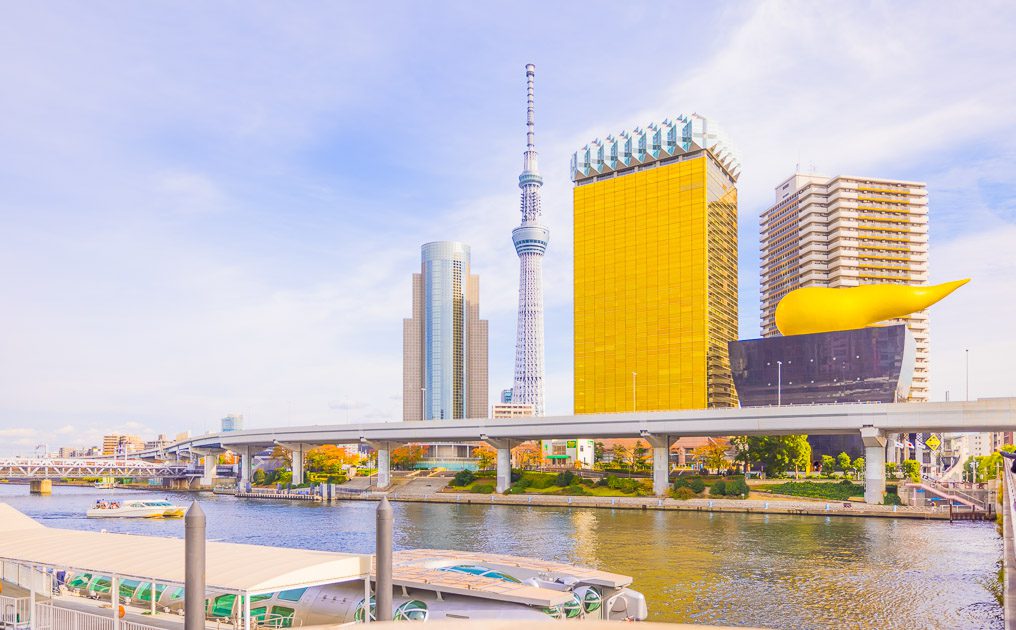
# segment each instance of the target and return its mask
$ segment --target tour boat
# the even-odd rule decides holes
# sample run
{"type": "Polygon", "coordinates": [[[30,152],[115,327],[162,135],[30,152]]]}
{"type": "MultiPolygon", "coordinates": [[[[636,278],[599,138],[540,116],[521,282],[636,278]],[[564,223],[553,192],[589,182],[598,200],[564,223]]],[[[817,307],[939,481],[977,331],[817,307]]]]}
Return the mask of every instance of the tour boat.
{"type": "Polygon", "coordinates": [[[103,502],[88,510],[86,514],[88,518],[180,518],[184,516],[185,508],[180,506],[176,506],[165,500],[125,500],[121,501],[109,501],[103,502]]]}

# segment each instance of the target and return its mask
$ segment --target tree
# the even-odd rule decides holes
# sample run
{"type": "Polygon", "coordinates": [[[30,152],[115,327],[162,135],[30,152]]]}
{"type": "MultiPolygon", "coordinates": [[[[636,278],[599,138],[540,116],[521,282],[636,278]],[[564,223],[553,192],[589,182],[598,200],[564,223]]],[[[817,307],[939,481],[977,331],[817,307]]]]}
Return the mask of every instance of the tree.
{"type": "Polygon", "coordinates": [[[901,467],[903,474],[915,483],[919,482],[921,478],[920,473],[920,467],[918,461],[911,459],[907,459],[902,462],[901,467]]]}
{"type": "Polygon", "coordinates": [[[390,453],[390,461],[391,465],[401,469],[412,469],[425,456],[426,452],[425,448],[419,444],[409,444],[407,445],[393,449],[390,453]]]}
{"type": "Polygon", "coordinates": [[[611,450],[614,464],[620,468],[624,468],[627,464],[629,453],[628,449],[622,444],[614,444],[611,450]]]}
{"type": "Polygon", "coordinates": [[[891,479],[895,479],[897,474],[898,469],[898,465],[894,462],[887,462],[885,465],[886,476],[891,479]]]}
{"type": "Polygon", "coordinates": [[[806,468],[810,462],[811,454],[811,448],[807,441],[807,435],[789,435],[785,436],[751,436],[747,438],[749,460],[760,463],[769,476],[778,476],[783,475],[791,469],[806,468]]]}
{"type": "Polygon", "coordinates": [[[491,446],[484,444],[482,444],[473,448],[472,456],[478,460],[478,470],[487,470],[492,468],[495,466],[497,458],[497,453],[491,446]]]}
{"type": "Polygon", "coordinates": [[[835,469],[836,465],[836,460],[831,456],[826,454],[821,456],[821,460],[822,472],[830,476],[835,469]]]}
{"type": "Polygon", "coordinates": [[[641,440],[637,440],[631,452],[631,460],[632,470],[636,471],[647,467],[647,455],[649,450],[641,440]]]}
{"type": "Polygon", "coordinates": [[[271,453],[271,458],[281,462],[281,467],[287,470],[292,470],[292,452],[288,449],[285,448],[280,445],[275,445],[271,453]]]}
{"type": "Polygon", "coordinates": [[[594,463],[597,463],[603,460],[605,452],[605,446],[603,442],[597,441],[594,444],[594,463]]]}
{"type": "Polygon", "coordinates": [[[849,455],[845,452],[841,452],[837,457],[837,468],[842,471],[846,474],[851,470],[851,459],[849,455]]]}
{"type": "Polygon", "coordinates": [[[730,438],[730,446],[734,449],[735,453],[734,461],[743,465],[743,472],[747,473],[750,466],[750,446],[748,436],[735,436],[730,438]]]}
{"type": "Polygon", "coordinates": [[[253,485],[265,485],[267,481],[267,476],[264,470],[259,468],[253,472],[251,481],[253,485]]]}
{"type": "Polygon", "coordinates": [[[532,468],[539,465],[541,458],[541,454],[538,446],[532,442],[528,442],[520,445],[515,448],[513,452],[516,464],[519,468],[526,469],[532,468]]]}
{"type": "Polygon", "coordinates": [[[709,438],[706,443],[693,450],[692,455],[705,466],[707,470],[712,469],[716,470],[717,474],[728,465],[727,452],[729,444],[726,440],[709,438]]]}
{"type": "Polygon", "coordinates": [[[349,453],[346,449],[333,445],[324,445],[308,451],[305,457],[306,470],[310,472],[318,472],[330,475],[342,474],[344,466],[357,465],[361,459],[359,454],[349,453]]]}
{"type": "Polygon", "coordinates": [[[866,462],[863,457],[857,457],[852,463],[852,467],[858,475],[863,475],[865,470],[866,462]]]}

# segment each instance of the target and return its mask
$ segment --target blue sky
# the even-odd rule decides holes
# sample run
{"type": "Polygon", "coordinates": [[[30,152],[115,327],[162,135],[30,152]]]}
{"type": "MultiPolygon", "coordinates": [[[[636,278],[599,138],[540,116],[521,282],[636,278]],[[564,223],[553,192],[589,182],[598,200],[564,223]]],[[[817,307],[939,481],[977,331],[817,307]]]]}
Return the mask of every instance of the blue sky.
{"type": "Polygon", "coordinates": [[[401,419],[401,319],[409,315],[410,283],[423,241],[451,239],[469,242],[481,281],[481,315],[490,320],[491,396],[511,383],[518,267],[509,232],[519,222],[517,181],[524,145],[524,63],[537,63],[537,141],[544,178],[544,211],[552,241],[544,264],[547,291],[548,413],[571,412],[571,202],[568,163],[571,152],[595,137],[683,112],[698,112],[722,123],[740,151],[741,336],[758,335],[757,218],[778,182],[800,167],[815,172],[915,179],[930,185],[932,279],[973,276],[973,282],[931,312],[933,396],[963,396],[963,349],[971,351],[971,396],[1013,395],[1011,312],[1016,296],[1016,108],[1014,6],[1006,3],[660,3],[204,3],[20,3],[7,7],[0,31],[0,282],[0,450],[21,452],[37,444],[87,444],[111,429],[147,433],[211,430],[226,412],[244,412],[249,426],[401,419]]]}

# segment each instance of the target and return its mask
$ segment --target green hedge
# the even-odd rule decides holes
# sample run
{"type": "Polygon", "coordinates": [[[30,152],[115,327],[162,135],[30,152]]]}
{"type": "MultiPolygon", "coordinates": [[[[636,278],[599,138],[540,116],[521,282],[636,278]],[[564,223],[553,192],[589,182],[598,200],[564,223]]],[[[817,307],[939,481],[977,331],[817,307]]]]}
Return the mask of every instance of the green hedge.
{"type": "Polygon", "coordinates": [[[790,482],[766,487],[772,493],[785,495],[846,501],[852,497],[864,496],[864,487],[849,480],[844,480],[839,483],[817,483],[808,481],[802,482],[790,482]]]}

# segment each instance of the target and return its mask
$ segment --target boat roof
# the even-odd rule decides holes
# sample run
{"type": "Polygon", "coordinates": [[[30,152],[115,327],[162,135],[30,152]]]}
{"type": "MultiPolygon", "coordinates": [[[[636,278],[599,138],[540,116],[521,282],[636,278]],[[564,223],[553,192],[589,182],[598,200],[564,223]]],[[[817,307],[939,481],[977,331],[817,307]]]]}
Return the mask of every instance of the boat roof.
{"type": "Polygon", "coordinates": [[[474,563],[485,566],[519,567],[545,573],[572,576],[590,584],[614,588],[621,588],[632,585],[633,577],[592,568],[525,557],[498,554],[443,550],[418,549],[395,552],[393,562],[406,564],[434,560],[447,560],[474,563]]]}
{"type": "Polygon", "coordinates": [[[514,602],[535,606],[557,606],[572,600],[572,593],[507,581],[492,577],[448,571],[426,565],[436,560],[452,562],[456,564],[475,564],[485,566],[522,567],[550,574],[557,573],[574,576],[590,583],[615,588],[626,586],[633,582],[631,577],[591,569],[527,558],[505,555],[444,550],[417,549],[400,551],[393,554],[393,583],[402,586],[489,599],[514,602]]]}
{"type": "MultiPolygon", "coordinates": [[[[46,527],[6,504],[0,503],[0,559],[27,564],[33,564],[167,584],[184,584],[184,539],[87,531],[66,530],[46,527]]],[[[210,590],[242,591],[252,595],[365,578],[371,566],[371,555],[353,554],[219,542],[206,542],[206,587],[210,590]]]]}

